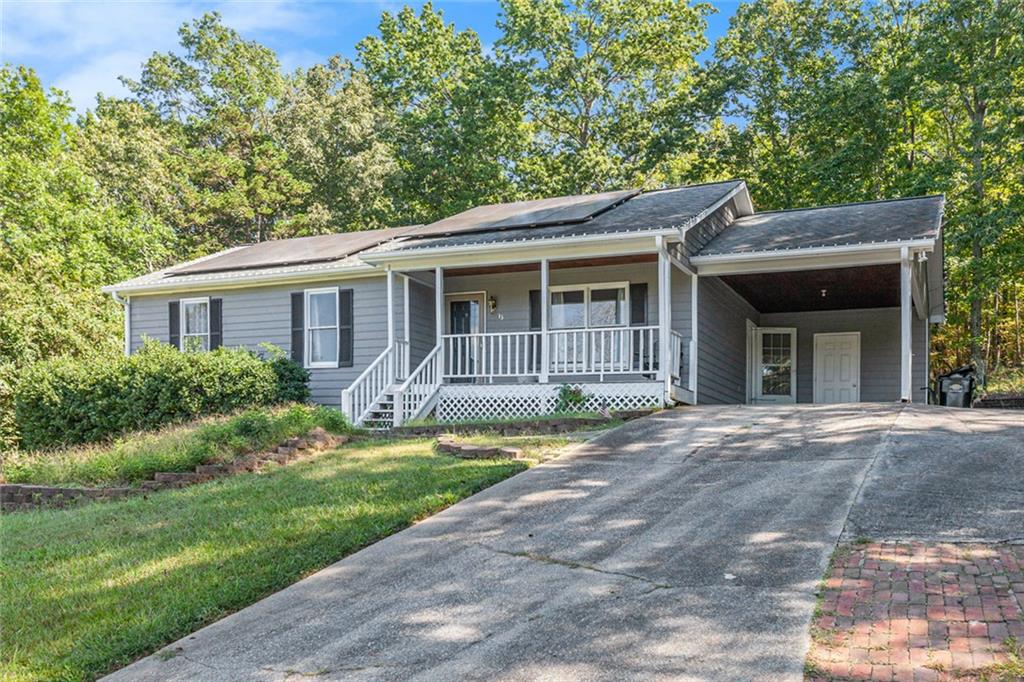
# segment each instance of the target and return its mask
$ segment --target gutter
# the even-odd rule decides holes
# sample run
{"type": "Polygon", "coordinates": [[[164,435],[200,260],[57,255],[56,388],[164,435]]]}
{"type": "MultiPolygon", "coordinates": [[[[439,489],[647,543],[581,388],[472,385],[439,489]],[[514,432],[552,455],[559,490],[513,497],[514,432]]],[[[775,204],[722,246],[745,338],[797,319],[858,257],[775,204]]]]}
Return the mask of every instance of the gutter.
{"type": "Polygon", "coordinates": [[[880,251],[904,248],[927,250],[934,249],[935,239],[918,239],[901,241],[883,242],[872,242],[856,244],[798,248],[702,255],[697,255],[690,258],[690,262],[694,264],[705,264],[727,262],[737,262],[770,259],[812,257],[824,255],[880,251]]]}
{"type": "Polygon", "coordinates": [[[124,355],[129,357],[131,349],[131,304],[130,297],[123,298],[115,291],[111,291],[112,299],[123,307],[124,318],[123,347],[124,355]]]}

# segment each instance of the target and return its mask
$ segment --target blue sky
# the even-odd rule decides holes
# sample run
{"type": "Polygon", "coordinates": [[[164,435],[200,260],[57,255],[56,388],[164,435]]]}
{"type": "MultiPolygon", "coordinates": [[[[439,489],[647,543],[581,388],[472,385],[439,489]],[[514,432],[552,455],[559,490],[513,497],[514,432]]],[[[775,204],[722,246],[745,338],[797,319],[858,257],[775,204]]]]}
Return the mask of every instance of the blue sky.
{"type": "MultiPolygon", "coordinates": [[[[220,11],[227,23],[246,37],[274,48],[286,69],[317,63],[336,53],[353,58],[355,43],[375,31],[382,11],[397,11],[406,3],[418,8],[421,2],[286,2],[279,0],[226,0],[219,2],[203,2],[150,0],[98,1],[0,0],[0,62],[33,66],[47,86],[56,86],[68,92],[79,111],[92,106],[97,92],[116,96],[125,92],[117,76],[137,77],[142,63],[152,52],[174,50],[177,45],[176,31],[181,24],[210,10],[220,11]]],[[[465,0],[461,2],[434,1],[434,6],[442,10],[447,21],[477,32],[486,46],[497,39],[496,21],[499,11],[498,2],[465,0]]],[[[723,33],[738,1],[714,2],[719,14],[710,18],[708,36],[711,41],[723,33]]]]}

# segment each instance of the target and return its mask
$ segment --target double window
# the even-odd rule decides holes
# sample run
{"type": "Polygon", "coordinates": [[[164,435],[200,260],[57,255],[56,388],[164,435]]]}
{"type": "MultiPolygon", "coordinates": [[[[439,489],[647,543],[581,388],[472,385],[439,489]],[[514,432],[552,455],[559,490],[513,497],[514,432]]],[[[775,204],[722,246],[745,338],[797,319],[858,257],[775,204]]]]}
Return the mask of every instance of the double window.
{"type": "Polygon", "coordinates": [[[193,299],[181,299],[180,304],[180,349],[184,351],[201,351],[210,350],[210,302],[208,298],[195,298],[193,299]]]}
{"type": "Polygon", "coordinates": [[[571,285],[551,287],[550,302],[550,328],[555,329],[596,328],[623,326],[627,325],[629,319],[627,301],[628,283],[605,283],[588,285],[571,285]]]}
{"type": "Polygon", "coordinates": [[[305,337],[307,366],[312,368],[321,367],[337,367],[339,348],[339,309],[337,288],[305,290],[305,337]]]}

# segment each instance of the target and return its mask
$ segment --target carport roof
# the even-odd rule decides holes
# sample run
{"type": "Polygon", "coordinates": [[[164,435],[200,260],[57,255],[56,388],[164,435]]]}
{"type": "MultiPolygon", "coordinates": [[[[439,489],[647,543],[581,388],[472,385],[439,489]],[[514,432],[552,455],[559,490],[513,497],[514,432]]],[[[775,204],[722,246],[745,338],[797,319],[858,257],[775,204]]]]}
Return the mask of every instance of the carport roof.
{"type": "Polygon", "coordinates": [[[701,250],[699,256],[768,252],[808,248],[892,243],[936,238],[941,224],[944,200],[942,195],[928,196],[765,212],[739,217],[701,250]]]}

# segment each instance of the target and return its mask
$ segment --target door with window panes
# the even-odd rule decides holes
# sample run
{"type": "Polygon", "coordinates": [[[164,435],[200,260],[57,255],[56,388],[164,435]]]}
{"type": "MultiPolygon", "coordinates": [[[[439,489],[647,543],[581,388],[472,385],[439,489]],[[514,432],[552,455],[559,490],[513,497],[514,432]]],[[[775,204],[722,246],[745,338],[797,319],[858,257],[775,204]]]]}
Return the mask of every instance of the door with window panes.
{"type": "Polygon", "coordinates": [[[794,403],[796,399],[796,328],[768,328],[758,327],[754,333],[755,346],[754,353],[757,363],[754,374],[753,398],[755,403],[794,403]]]}

